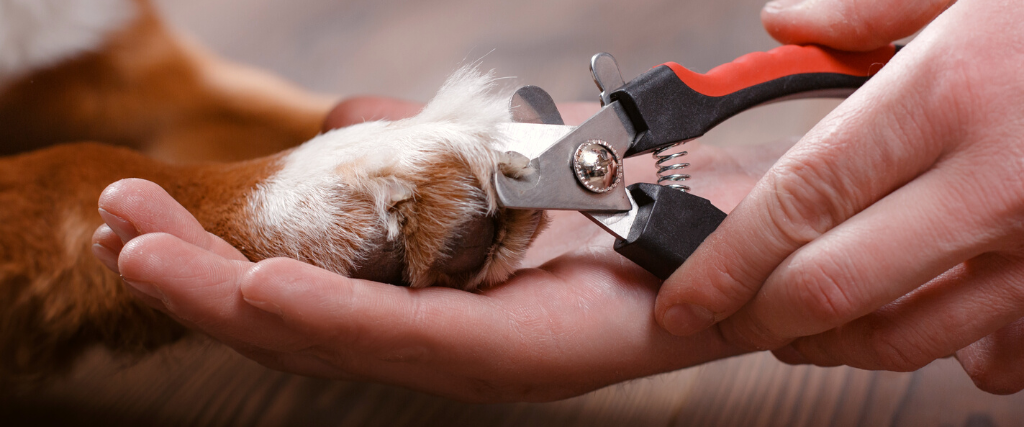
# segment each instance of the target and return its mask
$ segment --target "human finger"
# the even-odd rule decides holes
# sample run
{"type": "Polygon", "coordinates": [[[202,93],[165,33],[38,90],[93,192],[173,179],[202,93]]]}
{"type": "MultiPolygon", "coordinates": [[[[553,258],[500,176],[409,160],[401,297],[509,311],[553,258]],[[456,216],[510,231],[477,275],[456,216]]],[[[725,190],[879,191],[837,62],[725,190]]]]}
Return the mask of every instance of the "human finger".
{"type": "Polygon", "coordinates": [[[886,45],[894,41],[911,35],[922,28],[952,4],[956,0],[926,0],[908,1],[874,0],[776,0],[766,4],[760,17],[765,28],[775,39],[785,44],[819,44],[846,51],[870,51],[886,45]]]}
{"type": "Polygon", "coordinates": [[[120,238],[108,225],[102,224],[95,231],[91,240],[92,244],[91,249],[94,255],[102,264],[115,273],[119,273],[117,265],[117,258],[123,245],[123,243],[120,238]]]}
{"type": "Polygon", "coordinates": [[[824,333],[797,339],[790,344],[804,362],[829,366],[840,364],[871,370],[913,371],[936,359],[948,356],[978,340],[995,332],[1024,315],[1024,259],[990,252],[951,269],[919,289],[872,313],[824,333]]]}
{"type": "Polygon", "coordinates": [[[988,154],[956,155],[939,162],[930,170],[798,249],[777,266],[750,302],[719,325],[725,337],[759,348],[774,348],[792,339],[826,331],[865,315],[910,292],[959,264],[983,253],[1002,249],[1014,240],[1012,234],[1008,237],[1006,212],[1016,211],[1012,202],[1003,207],[999,200],[1013,200],[1024,195],[1015,185],[992,184],[1013,175],[1017,165],[1000,160],[1003,155],[992,149],[988,154]],[[966,181],[960,172],[980,163],[989,166],[966,181]],[[963,215],[963,206],[972,206],[971,215],[963,215]]]}
{"type": "Polygon", "coordinates": [[[288,259],[280,258],[262,261],[240,280],[239,290],[245,302],[277,316],[296,332],[334,342],[340,347],[354,349],[361,353],[374,353],[387,360],[390,350],[400,353],[429,345],[423,338],[438,334],[450,334],[453,339],[469,338],[458,333],[470,326],[463,324],[437,324],[453,318],[479,316],[479,312],[465,313],[479,305],[472,301],[480,295],[444,288],[432,288],[421,291],[412,291],[408,288],[343,277],[307,264],[288,259]],[[432,303],[421,303],[437,292],[445,295],[432,303]]]}
{"type": "Polygon", "coordinates": [[[175,200],[160,186],[150,181],[139,179],[123,179],[112,184],[104,190],[99,199],[99,211],[107,225],[125,243],[140,235],[152,232],[164,232],[176,236],[189,243],[213,252],[228,259],[241,260],[247,259],[241,253],[224,241],[206,231],[194,216],[175,200]]]}
{"type": "Polygon", "coordinates": [[[252,346],[271,349],[294,349],[308,346],[301,338],[280,325],[276,318],[245,303],[239,293],[239,281],[254,264],[246,261],[230,260],[165,233],[154,232],[132,239],[121,251],[118,267],[126,283],[136,290],[160,302],[156,308],[161,309],[192,328],[198,329],[230,345],[244,349],[252,346]]]}
{"type": "MultiPolygon", "coordinates": [[[[342,323],[323,325],[320,329],[296,328],[296,322],[287,323],[265,304],[261,309],[243,300],[239,287],[245,280],[272,281],[287,286],[318,283],[317,273],[329,279],[333,290],[344,290],[350,282],[373,283],[349,279],[294,260],[277,258],[259,264],[225,259],[166,233],[153,232],[132,239],[121,251],[119,268],[127,284],[147,301],[185,325],[203,332],[225,343],[243,354],[271,367],[332,378],[362,378],[401,384],[417,384],[429,390],[428,378],[439,383],[449,379],[438,373],[427,375],[416,361],[416,342],[405,342],[407,335],[398,330],[396,341],[386,339],[389,329],[385,323],[390,319],[403,319],[406,306],[381,307],[374,318],[363,320],[369,328],[354,333],[342,323]],[[397,353],[376,354],[367,350],[377,343],[411,346],[396,349],[397,353]],[[380,328],[373,328],[372,322],[381,322],[380,328]]],[[[294,307],[302,313],[318,313],[318,306],[312,305],[294,307]]],[[[400,293],[409,289],[376,283],[381,287],[376,292],[394,290],[400,293]]],[[[326,291],[311,297],[329,298],[339,293],[326,291]]],[[[271,305],[294,303],[274,300],[271,305]]],[[[448,290],[456,293],[470,295],[462,291],[448,290]]],[[[310,303],[310,298],[296,303],[310,303]]]]}

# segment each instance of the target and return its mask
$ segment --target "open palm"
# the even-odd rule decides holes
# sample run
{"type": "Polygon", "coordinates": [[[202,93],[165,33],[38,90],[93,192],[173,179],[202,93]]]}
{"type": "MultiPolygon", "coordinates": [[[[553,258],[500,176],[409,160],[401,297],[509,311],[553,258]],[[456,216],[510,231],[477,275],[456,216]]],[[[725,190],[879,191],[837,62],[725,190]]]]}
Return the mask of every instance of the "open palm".
{"type": "MultiPolygon", "coordinates": [[[[124,219],[130,226],[110,221],[96,232],[95,240],[120,249],[117,261],[107,260],[108,266],[118,271],[145,302],[268,367],[312,376],[385,382],[471,401],[550,400],[576,395],[613,383],[689,366],[739,353],[712,330],[689,337],[673,337],[657,325],[652,312],[660,281],[612,250],[613,239],[577,212],[550,212],[552,222],[528,254],[525,265],[505,284],[476,293],[444,288],[412,289],[343,277],[294,260],[277,258],[253,264],[222,240],[204,231],[197,221],[155,184],[140,180],[125,180],[111,185],[100,198],[103,215],[124,219]]],[[[690,145],[694,192],[728,211],[752,188],[758,177],[789,144],[784,141],[771,146],[727,149],[690,145]]],[[[626,179],[650,181],[648,158],[627,161],[627,171],[641,172],[626,179]]]]}

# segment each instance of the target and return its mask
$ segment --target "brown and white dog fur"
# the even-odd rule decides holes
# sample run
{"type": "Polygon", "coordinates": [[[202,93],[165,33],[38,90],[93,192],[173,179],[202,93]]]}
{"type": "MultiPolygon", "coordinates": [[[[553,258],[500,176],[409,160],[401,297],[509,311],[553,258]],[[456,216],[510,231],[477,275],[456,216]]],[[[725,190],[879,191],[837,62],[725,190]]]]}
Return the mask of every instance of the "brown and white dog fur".
{"type": "Polygon", "coordinates": [[[455,73],[429,104],[415,118],[370,122],[318,134],[332,104],[324,97],[308,94],[270,75],[219,59],[168,31],[145,0],[0,0],[0,155],[0,246],[0,382],[48,375],[67,369],[84,349],[98,344],[120,353],[143,353],[183,336],[184,328],[133,299],[118,276],[102,266],[89,252],[91,236],[102,221],[97,212],[97,198],[107,185],[129,176],[157,182],[197,217],[207,230],[225,239],[254,261],[279,256],[293,257],[341,274],[414,286],[442,285],[471,289],[503,280],[511,273],[544,220],[539,212],[506,210],[497,206],[489,179],[495,168],[513,172],[526,165],[511,165],[491,147],[500,142],[499,124],[509,120],[503,96],[494,89],[494,79],[467,67],[455,73]]]}

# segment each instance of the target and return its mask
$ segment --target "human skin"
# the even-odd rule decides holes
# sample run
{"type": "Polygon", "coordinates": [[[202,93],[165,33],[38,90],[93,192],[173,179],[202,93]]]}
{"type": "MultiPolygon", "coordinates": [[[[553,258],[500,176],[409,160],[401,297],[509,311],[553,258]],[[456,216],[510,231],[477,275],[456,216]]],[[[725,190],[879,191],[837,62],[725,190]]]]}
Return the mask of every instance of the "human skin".
{"type": "Polygon", "coordinates": [[[766,174],[713,235],[663,284],[654,311],[660,324],[677,335],[717,329],[728,342],[749,350],[773,349],[782,361],[902,371],[915,370],[938,358],[954,355],[979,388],[994,393],[1012,393],[1024,388],[1024,237],[1024,89],[1019,68],[1024,61],[1024,3],[1017,1],[961,0],[951,6],[949,0],[894,2],[890,0],[811,0],[768,3],[761,16],[767,30],[784,43],[819,43],[849,50],[869,50],[910,34],[935,19],[876,76],[813,129],[766,174]]]}
{"type": "MultiPolygon", "coordinates": [[[[124,180],[110,186],[98,201],[108,225],[99,228],[93,240],[115,251],[96,254],[110,268],[120,273],[139,298],[193,329],[199,330],[271,368],[313,376],[389,383],[469,401],[545,401],[574,396],[612,383],[678,369],[741,353],[713,330],[687,337],[675,337],[657,326],[652,313],[659,280],[612,251],[612,238],[577,212],[549,212],[552,222],[528,254],[524,266],[507,283],[476,293],[444,288],[413,289],[347,278],[287,258],[250,263],[231,246],[206,231],[179,205],[156,185],[142,180],[124,180]]],[[[694,191],[727,210],[734,206],[792,141],[741,150],[690,145],[694,191]]],[[[391,113],[376,117],[397,118],[417,112],[403,101],[378,98],[364,98],[338,106],[355,110],[332,115],[331,128],[383,111],[391,113]]],[[[627,163],[627,180],[650,180],[654,168],[649,157],[627,163]]],[[[597,110],[594,104],[561,105],[567,122],[579,122],[597,110]]]]}

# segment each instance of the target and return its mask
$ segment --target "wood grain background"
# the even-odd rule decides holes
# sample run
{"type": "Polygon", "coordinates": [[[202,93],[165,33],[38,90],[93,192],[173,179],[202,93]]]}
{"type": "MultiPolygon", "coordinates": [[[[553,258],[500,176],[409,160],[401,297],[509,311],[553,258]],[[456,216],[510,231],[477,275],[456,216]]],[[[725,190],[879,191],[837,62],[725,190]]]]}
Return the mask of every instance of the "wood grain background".
{"type": "MultiPolygon", "coordinates": [[[[268,370],[214,343],[184,343],[134,365],[112,362],[99,352],[92,354],[69,380],[0,401],[0,425],[212,425],[264,426],[423,425],[693,426],[732,425],[767,426],[1024,426],[1024,395],[992,396],[976,390],[954,360],[941,360],[913,373],[872,372],[846,368],[790,367],[765,354],[755,354],[613,386],[576,398],[545,404],[466,404],[389,386],[310,379],[268,370]]],[[[478,60],[520,84],[539,84],[561,101],[597,99],[587,68],[590,55],[603,50],[615,54],[627,79],[657,64],[672,60],[702,72],[745,53],[777,46],[759,27],[759,0],[616,0],[522,0],[518,1],[474,0],[163,0],[158,2],[171,23],[221,54],[274,71],[310,89],[339,95],[382,94],[426,101],[450,72],[464,62],[478,60]]],[[[710,133],[702,142],[719,145],[752,144],[803,133],[837,103],[833,101],[802,101],[751,110],[710,133]]]]}

